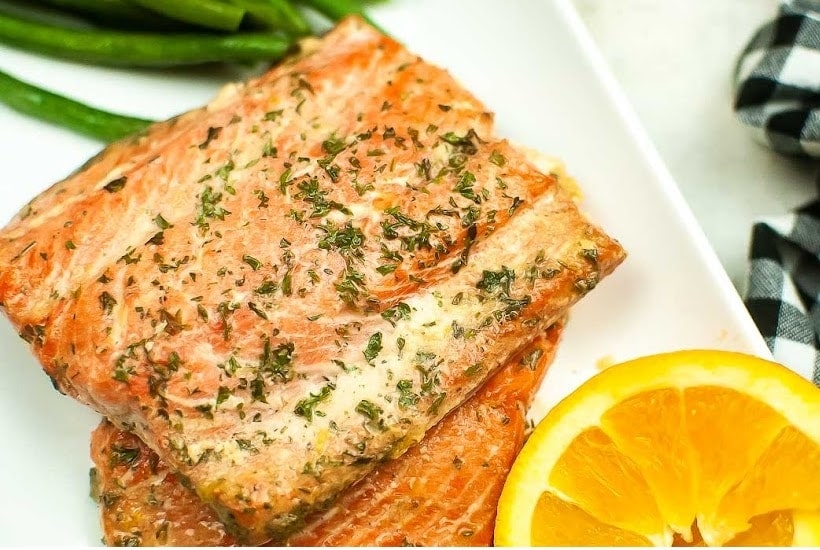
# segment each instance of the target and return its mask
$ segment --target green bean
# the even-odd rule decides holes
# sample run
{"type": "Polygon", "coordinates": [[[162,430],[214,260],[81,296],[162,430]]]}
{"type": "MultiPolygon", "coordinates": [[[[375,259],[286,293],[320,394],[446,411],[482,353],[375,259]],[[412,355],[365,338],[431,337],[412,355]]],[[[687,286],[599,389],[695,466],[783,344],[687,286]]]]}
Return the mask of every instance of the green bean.
{"type": "Polygon", "coordinates": [[[305,18],[285,0],[225,0],[230,3],[245,10],[252,21],[270,29],[280,29],[296,36],[306,35],[311,31],[305,18]]]}
{"type": "Polygon", "coordinates": [[[48,55],[85,62],[116,66],[162,67],[224,61],[272,61],[281,58],[290,46],[289,41],[269,33],[240,33],[232,35],[182,34],[169,34],[161,35],[112,31],[70,29],[17,18],[0,12],[0,42],[48,55]]]}
{"type": "Polygon", "coordinates": [[[136,4],[172,19],[211,29],[233,32],[238,30],[246,13],[244,9],[214,0],[130,0],[136,4]]]}
{"type": "Polygon", "coordinates": [[[185,27],[181,23],[167,19],[141,7],[130,4],[122,0],[38,0],[39,3],[74,13],[84,18],[101,25],[124,28],[142,28],[154,31],[179,29],[185,27]]]}
{"type": "Polygon", "coordinates": [[[301,13],[294,6],[290,0],[263,0],[278,10],[283,18],[288,21],[291,27],[297,34],[302,35],[310,34],[311,30],[309,24],[301,13]]]}
{"type": "Polygon", "coordinates": [[[76,101],[29,84],[0,71],[0,101],[19,112],[61,126],[102,141],[109,142],[135,133],[146,128],[152,121],[110,113],[85,105],[76,101]]]}
{"type": "Polygon", "coordinates": [[[311,7],[323,15],[334,21],[338,21],[348,15],[355,14],[361,17],[375,28],[384,33],[388,34],[365,13],[361,3],[354,0],[299,0],[303,3],[311,7]]]}

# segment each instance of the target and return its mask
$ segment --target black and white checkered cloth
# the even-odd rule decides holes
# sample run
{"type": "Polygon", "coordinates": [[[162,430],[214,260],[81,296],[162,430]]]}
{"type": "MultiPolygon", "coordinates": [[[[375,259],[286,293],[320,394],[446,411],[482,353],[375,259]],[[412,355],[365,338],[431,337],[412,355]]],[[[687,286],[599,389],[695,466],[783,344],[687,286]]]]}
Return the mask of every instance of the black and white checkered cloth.
{"type": "MultiPolygon", "coordinates": [[[[787,154],[820,158],[820,0],[790,0],[782,3],[777,17],[759,30],[744,51],[737,65],[735,107],[737,118],[754,132],[755,137],[777,151],[787,154]]],[[[750,266],[746,305],[777,360],[820,385],[820,199],[789,214],[765,219],[755,225],[752,236],[750,266]]]]}

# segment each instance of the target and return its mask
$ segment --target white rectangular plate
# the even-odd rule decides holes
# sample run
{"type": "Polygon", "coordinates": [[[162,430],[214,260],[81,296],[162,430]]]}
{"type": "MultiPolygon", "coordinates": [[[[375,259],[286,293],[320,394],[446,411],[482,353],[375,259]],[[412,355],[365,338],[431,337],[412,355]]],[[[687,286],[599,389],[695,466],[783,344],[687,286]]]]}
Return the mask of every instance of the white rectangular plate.
{"type": "MultiPolygon", "coordinates": [[[[536,418],[597,370],[602,362],[619,361],[651,353],[687,348],[721,348],[767,355],[767,349],[675,185],[611,77],[585,29],[567,1],[395,0],[373,9],[376,19],[413,51],[448,69],[495,112],[499,132],[512,140],[562,158],[585,192],[584,209],[630,252],[626,263],[573,310],[560,352],[538,396],[533,413],[536,418]]],[[[89,433],[99,420],[96,414],[54,391],[34,358],[6,320],[0,320],[0,427],[3,449],[0,453],[0,545],[98,545],[101,536],[96,507],[88,497],[89,433]]],[[[43,59],[0,47],[0,69],[105,108],[161,119],[205,103],[231,74],[207,72],[147,72],[96,68],[43,59]]],[[[100,145],[0,108],[0,154],[3,176],[0,185],[0,224],[4,223],[30,199],[72,170],[97,151],[100,145]]]]}

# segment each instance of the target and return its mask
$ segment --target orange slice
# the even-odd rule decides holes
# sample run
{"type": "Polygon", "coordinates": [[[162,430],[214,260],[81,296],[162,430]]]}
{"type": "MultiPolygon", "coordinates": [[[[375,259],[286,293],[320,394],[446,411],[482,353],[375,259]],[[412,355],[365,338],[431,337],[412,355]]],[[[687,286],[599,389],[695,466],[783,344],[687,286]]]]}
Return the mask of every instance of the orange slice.
{"type": "Polygon", "coordinates": [[[495,535],[495,545],[624,545],[628,546],[671,545],[820,545],[820,390],[781,365],[747,355],[720,351],[684,351],[646,357],[611,367],[592,378],[559,404],[540,422],[514,464],[500,499],[495,535]]]}

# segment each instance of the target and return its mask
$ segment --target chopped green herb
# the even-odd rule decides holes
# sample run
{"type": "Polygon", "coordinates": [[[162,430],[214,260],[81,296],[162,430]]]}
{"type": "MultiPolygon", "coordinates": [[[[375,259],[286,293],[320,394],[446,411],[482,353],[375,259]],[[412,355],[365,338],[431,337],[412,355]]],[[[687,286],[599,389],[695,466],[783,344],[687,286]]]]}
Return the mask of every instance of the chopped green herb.
{"type": "Polygon", "coordinates": [[[468,171],[464,171],[461,176],[454,189],[454,191],[458,192],[464,197],[477,203],[481,203],[481,198],[475,194],[473,186],[476,181],[474,174],[468,171]]]}
{"type": "Polygon", "coordinates": [[[217,304],[217,311],[219,312],[223,325],[223,337],[225,341],[229,340],[232,327],[230,321],[230,316],[234,311],[240,307],[238,303],[233,303],[226,301],[217,304]]]}
{"type": "Polygon", "coordinates": [[[399,401],[399,405],[404,408],[415,406],[420,399],[419,395],[413,392],[413,382],[408,379],[402,379],[397,384],[397,388],[400,394],[399,401]]]}
{"type": "Polygon", "coordinates": [[[477,147],[473,142],[473,138],[479,141],[478,137],[474,130],[471,129],[465,136],[459,136],[452,132],[448,132],[443,135],[439,136],[441,140],[455,147],[457,151],[466,155],[474,155],[477,151],[477,147]]]}
{"type": "Polygon", "coordinates": [[[103,187],[107,192],[111,193],[115,193],[122,190],[125,186],[127,182],[127,177],[123,176],[111,181],[103,187]]]}
{"type": "Polygon", "coordinates": [[[446,397],[446,392],[438,393],[430,406],[427,411],[428,414],[433,415],[437,414],[446,397]]]}
{"type": "Polygon", "coordinates": [[[105,313],[107,315],[111,314],[115,305],[117,305],[117,301],[112,295],[105,291],[100,294],[99,299],[101,308],[105,313]]]}
{"type": "Polygon", "coordinates": [[[213,410],[213,406],[210,404],[195,405],[195,409],[208,419],[212,420],[214,419],[213,410]]]}
{"type": "Polygon", "coordinates": [[[232,390],[224,386],[220,386],[218,390],[216,401],[216,405],[217,407],[227,400],[232,394],[232,390]]]}
{"type": "Polygon", "coordinates": [[[253,192],[259,201],[258,208],[267,208],[269,203],[269,197],[261,190],[258,189],[253,192]]]}
{"type": "Polygon", "coordinates": [[[361,400],[358,404],[355,409],[356,412],[363,415],[371,421],[378,421],[384,409],[382,409],[370,401],[368,400],[361,400]]]}
{"type": "Polygon", "coordinates": [[[335,201],[329,200],[325,197],[329,194],[329,191],[321,188],[317,178],[309,178],[301,181],[297,186],[300,192],[295,196],[298,198],[312,205],[313,209],[309,216],[313,218],[326,216],[332,210],[336,210],[348,215],[353,214],[350,210],[342,204],[335,201]]]}
{"type": "Polygon", "coordinates": [[[579,252],[580,256],[588,260],[593,263],[597,263],[598,259],[598,249],[593,247],[594,248],[584,248],[579,252]]]}
{"type": "Polygon", "coordinates": [[[318,243],[319,248],[325,250],[337,250],[344,258],[363,258],[363,253],[361,249],[365,241],[365,236],[359,228],[353,226],[351,222],[347,222],[346,226],[338,227],[332,221],[316,227],[325,234],[318,243]]]}
{"type": "Polygon", "coordinates": [[[331,395],[331,392],[336,388],[332,384],[328,384],[321,389],[318,394],[310,393],[308,398],[303,399],[298,402],[294,410],[294,413],[299,416],[306,418],[308,422],[311,422],[313,418],[315,408],[321,403],[329,399],[331,395]]]}
{"type": "Polygon", "coordinates": [[[112,375],[112,378],[118,381],[126,383],[129,381],[130,377],[133,373],[133,367],[126,367],[124,362],[126,358],[122,357],[117,363],[114,371],[112,375]]]}
{"type": "Polygon", "coordinates": [[[465,369],[464,375],[468,377],[472,377],[479,373],[483,370],[484,366],[482,363],[478,362],[465,369]]]}
{"type": "Polygon", "coordinates": [[[480,208],[470,205],[466,210],[462,218],[461,223],[462,227],[469,227],[477,222],[480,215],[480,208]]]}
{"type": "Polygon", "coordinates": [[[113,443],[110,448],[110,453],[109,464],[112,468],[120,465],[133,466],[140,456],[140,449],[121,446],[113,443]]]}
{"type": "Polygon", "coordinates": [[[243,262],[247,264],[255,271],[259,270],[263,266],[262,262],[255,258],[247,254],[242,257],[243,262]]]}
{"type": "Polygon", "coordinates": [[[218,138],[222,130],[222,127],[209,127],[207,131],[207,135],[204,141],[198,145],[198,149],[202,150],[206,149],[213,140],[218,138]]]}
{"type": "Polygon", "coordinates": [[[331,362],[338,366],[345,372],[350,372],[350,370],[343,361],[336,359],[332,359],[331,362]]]}
{"type": "Polygon", "coordinates": [[[240,450],[246,451],[250,452],[254,454],[258,453],[258,449],[253,445],[252,441],[247,439],[237,438],[235,441],[240,450]]]}
{"type": "Polygon", "coordinates": [[[251,302],[248,303],[248,308],[258,316],[264,320],[268,320],[268,316],[267,316],[266,312],[259,308],[255,303],[251,302]]]}
{"type": "Polygon", "coordinates": [[[145,244],[148,245],[154,245],[159,246],[164,243],[164,232],[160,231],[153,235],[145,244]]]}
{"type": "Polygon", "coordinates": [[[376,268],[376,271],[382,275],[387,275],[394,272],[398,266],[397,264],[384,264],[376,268]]]}
{"type": "Polygon", "coordinates": [[[223,180],[223,181],[227,181],[228,177],[235,167],[234,160],[230,159],[222,166],[216,171],[216,176],[223,180]]]}
{"type": "Polygon", "coordinates": [[[352,182],[355,190],[359,196],[362,196],[369,191],[375,190],[375,186],[370,182],[363,184],[358,181],[358,179],[354,179],[352,182]]]}
{"type": "Polygon", "coordinates": [[[269,295],[274,293],[279,287],[278,283],[274,281],[269,280],[265,280],[253,291],[257,294],[262,295],[269,295]]]}
{"type": "Polygon", "coordinates": [[[153,220],[156,225],[163,231],[173,227],[160,213],[153,220]]]}
{"type": "Polygon", "coordinates": [[[385,213],[392,217],[394,221],[384,220],[381,223],[384,238],[389,240],[398,239],[402,242],[402,247],[409,252],[419,249],[431,249],[432,245],[430,240],[434,232],[440,231],[438,228],[425,221],[417,221],[402,213],[398,207],[392,207],[385,210],[385,213]],[[405,227],[414,232],[409,234],[400,235],[397,229],[405,227]]]}
{"type": "Polygon", "coordinates": [[[277,147],[273,146],[272,141],[269,136],[263,148],[262,155],[263,158],[276,158],[278,155],[278,151],[277,147]]]}
{"type": "Polygon", "coordinates": [[[382,349],[382,332],[375,332],[369,339],[367,346],[363,352],[363,354],[367,361],[372,364],[373,359],[375,359],[378,355],[382,349]]]}
{"type": "Polygon", "coordinates": [[[239,362],[237,360],[234,356],[231,356],[226,363],[222,363],[217,365],[219,368],[223,369],[228,377],[232,377],[236,373],[240,366],[239,362]]]}
{"type": "Polygon", "coordinates": [[[525,201],[517,197],[517,196],[513,198],[513,201],[511,205],[508,210],[508,214],[511,218],[512,217],[516,211],[524,202],[525,201]]]}
{"type": "Polygon", "coordinates": [[[476,285],[478,289],[486,291],[488,293],[492,293],[499,289],[506,294],[510,293],[512,284],[515,279],[515,272],[503,265],[500,271],[495,271],[483,270],[481,278],[476,285]]]}
{"type": "Polygon", "coordinates": [[[583,295],[589,292],[596,287],[599,281],[599,276],[597,272],[592,272],[589,276],[585,278],[581,278],[575,281],[574,286],[579,293],[583,295]]]}
{"type": "Polygon", "coordinates": [[[292,270],[288,269],[284,275],[282,281],[281,289],[284,296],[290,296],[292,293],[292,270]]]}
{"type": "MultiPolygon", "coordinates": [[[[142,537],[138,534],[132,534],[130,535],[118,535],[115,537],[114,546],[123,547],[137,547],[142,546],[142,537]]],[[[109,503],[111,504],[106,503],[106,506],[109,507],[113,506],[114,502],[109,503]]],[[[115,497],[113,498],[117,499],[120,497],[115,497]]]]}
{"type": "Polygon", "coordinates": [[[404,259],[399,252],[390,249],[383,243],[379,246],[381,246],[381,258],[388,260],[400,262],[404,259]]]}
{"type": "Polygon", "coordinates": [[[345,149],[348,146],[343,138],[339,138],[332,134],[329,138],[322,142],[322,148],[327,154],[332,155],[336,155],[345,149]]]}
{"type": "Polygon", "coordinates": [[[398,321],[407,320],[410,318],[411,309],[409,305],[403,302],[399,302],[394,306],[383,311],[381,315],[384,319],[391,323],[394,327],[398,321]]]}
{"type": "Polygon", "coordinates": [[[197,304],[197,309],[198,315],[204,322],[208,322],[209,318],[209,315],[207,309],[201,304],[197,304]]]}
{"type": "Polygon", "coordinates": [[[494,312],[495,317],[498,321],[513,319],[517,317],[523,308],[531,303],[531,297],[528,296],[518,299],[502,296],[501,301],[505,304],[505,308],[502,310],[494,312]]]}
{"type": "Polygon", "coordinates": [[[253,401],[258,401],[263,403],[267,403],[264,380],[259,376],[250,382],[251,388],[252,397],[253,401]]]}
{"type": "Polygon", "coordinates": [[[292,369],[295,349],[295,345],[291,342],[285,342],[272,349],[270,338],[265,335],[262,356],[261,354],[259,367],[260,371],[268,374],[275,379],[285,382],[290,381],[293,377],[292,369]]]}
{"type": "Polygon", "coordinates": [[[231,215],[229,211],[218,205],[223,196],[221,192],[217,192],[210,186],[206,186],[200,197],[200,203],[197,209],[197,217],[195,223],[198,227],[204,231],[209,230],[209,224],[207,220],[214,220],[212,219],[224,220],[226,215],[231,215]]]}
{"type": "Polygon", "coordinates": [[[183,324],[182,319],[182,314],[181,310],[177,310],[176,314],[172,314],[162,307],[159,311],[160,320],[165,323],[164,331],[170,335],[175,335],[190,328],[188,325],[183,324]]]}
{"type": "Polygon", "coordinates": [[[287,167],[285,171],[282,174],[279,179],[279,189],[284,196],[287,192],[287,187],[293,183],[291,178],[292,174],[292,168],[286,165],[287,167]]]}
{"type": "Polygon", "coordinates": [[[497,151],[498,150],[493,150],[490,157],[490,162],[495,165],[499,167],[504,167],[507,161],[504,155],[497,151]]]}

